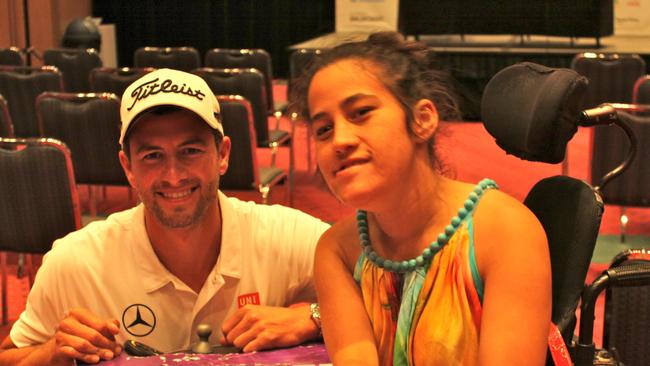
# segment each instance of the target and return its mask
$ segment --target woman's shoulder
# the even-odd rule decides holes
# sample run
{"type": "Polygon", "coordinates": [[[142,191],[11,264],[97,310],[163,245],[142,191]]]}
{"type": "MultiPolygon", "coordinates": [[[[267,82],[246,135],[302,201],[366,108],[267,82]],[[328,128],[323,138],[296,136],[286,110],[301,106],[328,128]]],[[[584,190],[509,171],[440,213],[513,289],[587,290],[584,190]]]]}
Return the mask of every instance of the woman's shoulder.
{"type": "Polygon", "coordinates": [[[319,241],[318,246],[318,250],[324,250],[332,252],[342,259],[348,268],[353,268],[360,253],[361,249],[359,243],[358,234],[355,217],[350,217],[341,220],[333,224],[328,230],[324,232],[319,241]]]}
{"type": "Polygon", "coordinates": [[[473,217],[474,236],[477,258],[487,255],[489,257],[496,256],[504,260],[519,260],[526,257],[535,256],[548,256],[548,245],[544,229],[535,215],[522,202],[506,193],[495,189],[490,189],[484,193],[479,203],[476,207],[473,217]]]}
{"type": "Polygon", "coordinates": [[[486,225],[496,230],[523,229],[531,228],[535,230],[541,228],[541,225],[534,214],[519,200],[508,194],[498,189],[490,189],[484,192],[479,204],[476,207],[474,216],[476,221],[481,224],[486,225]]]}

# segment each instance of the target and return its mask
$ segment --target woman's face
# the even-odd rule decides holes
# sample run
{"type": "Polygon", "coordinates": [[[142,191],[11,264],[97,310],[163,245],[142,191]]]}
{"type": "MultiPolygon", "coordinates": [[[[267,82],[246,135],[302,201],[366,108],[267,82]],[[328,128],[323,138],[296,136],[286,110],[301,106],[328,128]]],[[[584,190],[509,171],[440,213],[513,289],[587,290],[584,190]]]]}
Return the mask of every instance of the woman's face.
{"type": "Polygon", "coordinates": [[[321,172],[332,192],[342,201],[355,207],[364,208],[383,193],[402,189],[400,183],[414,163],[414,154],[416,143],[407,130],[405,114],[398,101],[379,79],[379,68],[370,62],[351,59],[335,62],[318,71],[313,78],[308,91],[308,103],[310,114],[312,132],[315,138],[316,158],[321,172]]]}

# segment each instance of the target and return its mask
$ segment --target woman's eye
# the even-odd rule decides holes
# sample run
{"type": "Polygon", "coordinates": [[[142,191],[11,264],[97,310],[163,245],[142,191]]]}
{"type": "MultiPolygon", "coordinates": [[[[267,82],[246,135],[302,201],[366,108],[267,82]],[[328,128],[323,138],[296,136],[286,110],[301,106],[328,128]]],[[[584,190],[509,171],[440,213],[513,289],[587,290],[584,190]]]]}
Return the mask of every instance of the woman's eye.
{"type": "Polygon", "coordinates": [[[371,107],[361,107],[363,108],[358,108],[353,111],[352,114],[352,118],[355,119],[361,118],[373,110],[373,108],[371,107]]]}
{"type": "Polygon", "coordinates": [[[325,139],[329,135],[332,130],[332,125],[330,124],[326,124],[319,126],[315,126],[314,130],[314,134],[317,139],[325,139]]]}

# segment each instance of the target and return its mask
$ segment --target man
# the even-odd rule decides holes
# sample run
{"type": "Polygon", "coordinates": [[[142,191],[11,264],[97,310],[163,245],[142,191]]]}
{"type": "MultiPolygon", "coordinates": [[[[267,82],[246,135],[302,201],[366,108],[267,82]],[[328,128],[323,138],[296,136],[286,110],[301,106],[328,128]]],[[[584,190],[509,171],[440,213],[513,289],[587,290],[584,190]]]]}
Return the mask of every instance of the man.
{"type": "Polygon", "coordinates": [[[319,220],[287,207],[258,205],[227,197],[218,190],[220,176],[227,171],[231,140],[223,135],[217,100],[201,77],[175,70],[161,69],[140,78],[125,91],[121,106],[120,161],[131,185],[137,192],[142,203],[136,207],[110,216],[56,241],[44,260],[23,312],[2,345],[0,365],[70,365],[75,359],[90,363],[112,359],[122,351],[121,346],[125,340],[132,339],[166,352],[188,349],[197,340],[196,325],[204,323],[213,326],[211,341],[234,345],[246,351],[294,345],[319,336],[317,309],[301,302],[312,302],[316,298],[311,282],[314,247],[320,235],[328,226],[319,220]]]}

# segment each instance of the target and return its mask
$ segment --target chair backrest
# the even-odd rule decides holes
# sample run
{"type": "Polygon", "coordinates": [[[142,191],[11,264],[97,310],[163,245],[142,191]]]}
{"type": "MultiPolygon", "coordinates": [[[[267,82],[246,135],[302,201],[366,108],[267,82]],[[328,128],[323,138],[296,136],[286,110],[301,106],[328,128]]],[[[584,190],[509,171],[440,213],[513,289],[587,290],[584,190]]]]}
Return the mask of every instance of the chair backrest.
{"type": "Polygon", "coordinates": [[[121,98],[127,87],[136,80],[155,69],[150,67],[144,68],[113,68],[103,67],[93,69],[90,74],[90,86],[92,92],[101,93],[112,93],[121,98]]]}
{"type": "Polygon", "coordinates": [[[264,83],[264,77],[260,71],[256,69],[223,69],[201,68],[192,72],[202,77],[207,83],[215,95],[240,95],[246,99],[251,105],[258,147],[268,147],[269,142],[268,119],[264,83]]]}
{"type": "Polygon", "coordinates": [[[555,176],[542,180],[533,186],[523,203],[536,215],[546,232],[551,260],[552,276],[552,322],[558,326],[567,344],[571,340],[576,323],[576,310],[582,292],[597,238],[604,207],[602,200],[594,188],[582,181],[568,176],[555,176]]]}
{"type": "Polygon", "coordinates": [[[62,91],[63,83],[61,74],[56,67],[48,66],[39,68],[25,67],[14,67],[6,66],[0,68],[0,92],[6,99],[8,103],[10,115],[14,126],[14,134],[18,137],[36,137],[40,136],[35,109],[35,105],[36,97],[43,92],[48,91],[62,91]]]}
{"type": "Polygon", "coordinates": [[[639,78],[635,83],[633,89],[633,103],[638,104],[650,104],[650,75],[644,75],[639,78]]]}
{"type": "Polygon", "coordinates": [[[80,228],[80,219],[79,204],[69,152],[61,142],[49,139],[8,139],[0,138],[0,198],[0,226],[0,250],[27,253],[46,253],[54,240],[80,228]]]}
{"type": "Polygon", "coordinates": [[[62,74],[64,83],[64,92],[87,93],[91,91],[89,83],[89,76],[91,70],[102,66],[102,61],[97,50],[93,49],[61,48],[49,49],[44,51],[43,56],[44,65],[51,65],[57,67],[62,74]]]}
{"type": "Polygon", "coordinates": [[[582,53],[575,56],[570,67],[590,80],[583,102],[582,109],[592,108],[606,102],[630,103],[632,100],[632,92],[635,81],[641,76],[645,74],[645,62],[640,56],[632,54],[606,54],[582,53]]]}
{"type": "Polygon", "coordinates": [[[189,72],[190,71],[200,67],[200,57],[198,51],[192,47],[141,47],[136,50],[134,54],[134,67],[170,68],[189,72]]]}
{"type": "Polygon", "coordinates": [[[250,103],[242,97],[237,95],[218,95],[218,99],[220,106],[220,110],[224,131],[224,135],[231,139],[231,150],[228,171],[221,177],[220,184],[221,189],[243,189],[247,190],[256,189],[259,184],[259,174],[256,155],[256,137],[253,122],[252,112],[250,103]]]}
{"type": "Polygon", "coordinates": [[[291,53],[289,63],[290,70],[287,87],[287,100],[291,101],[292,98],[291,93],[296,81],[313,65],[317,58],[321,55],[323,51],[319,49],[298,49],[291,53]]]}
{"type": "Polygon", "coordinates": [[[207,51],[205,55],[204,67],[223,69],[230,68],[254,68],[258,70],[264,75],[265,83],[265,89],[267,100],[267,105],[269,112],[273,112],[274,103],[273,88],[273,76],[271,56],[264,49],[232,49],[216,48],[207,51]]]}
{"type": "Polygon", "coordinates": [[[24,66],[25,62],[20,52],[20,49],[16,47],[11,47],[5,48],[0,49],[0,65],[19,66],[24,66]]]}
{"type": "Polygon", "coordinates": [[[50,92],[41,94],[38,98],[36,104],[41,134],[45,137],[61,140],[70,148],[75,170],[75,181],[80,184],[129,185],[119,161],[118,154],[121,148],[118,142],[120,128],[119,99],[113,94],[91,94],[54,93],[50,92]]]}
{"type": "MultiPolygon", "coordinates": [[[[612,180],[601,190],[605,203],[626,206],[650,206],[650,182],[650,166],[647,159],[650,155],[650,116],[634,115],[618,110],[618,118],[631,128],[638,142],[636,155],[626,170],[619,176],[612,180]]],[[[597,126],[592,136],[591,181],[593,185],[600,185],[602,177],[624,160],[630,147],[630,142],[622,130],[616,126],[597,126]]]]}
{"type": "Polygon", "coordinates": [[[13,137],[13,125],[8,109],[7,102],[1,94],[0,97],[0,137],[13,137]]]}

